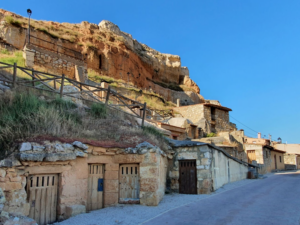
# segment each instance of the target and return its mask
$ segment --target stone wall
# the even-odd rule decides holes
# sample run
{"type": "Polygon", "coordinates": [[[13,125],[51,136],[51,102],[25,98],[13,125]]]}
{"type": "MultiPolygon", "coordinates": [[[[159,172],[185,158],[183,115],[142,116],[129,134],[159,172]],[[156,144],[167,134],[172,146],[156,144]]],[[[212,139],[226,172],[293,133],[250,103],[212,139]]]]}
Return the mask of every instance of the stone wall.
{"type": "Polygon", "coordinates": [[[293,154],[290,154],[286,153],[285,155],[284,153],[284,157],[285,169],[288,170],[294,170],[298,168],[297,161],[297,155],[293,154]]]}
{"type": "Polygon", "coordinates": [[[258,173],[263,174],[270,173],[272,170],[272,166],[271,151],[267,148],[266,148],[261,145],[249,144],[245,144],[245,152],[247,153],[248,150],[255,150],[256,160],[257,163],[259,167],[258,173]]]}
{"type": "Polygon", "coordinates": [[[196,160],[197,176],[197,194],[208,194],[224,185],[224,184],[235,181],[247,178],[248,166],[230,158],[221,149],[204,144],[202,144],[199,146],[174,147],[173,149],[175,152],[172,163],[168,171],[168,178],[171,190],[175,192],[179,192],[179,181],[180,177],[179,170],[179,160],[188,160],[192,159],[196,160]]]}
{"type": "Polygon", "coordinates": [[[232,129],[229,123],[229,112],[227,111],[221,110],[216,108],[215,111],[215,120],[212,120],[211,110],[211,106],[206,106],[203,104],[196,104],[194,105],[184,106],[173,108],[173,110],[179,113],[185,118],[186,118],[190,120],[196,125],[197,125],[203,129],[205,133],[216,132],[230,131],[232,129]]]}
{"type": "Polygon", "coordinates": [[[21,144],[20,149],[15,158],[2,160],[0,163],[0,187],[4,192],[7,200],[3,208],[8,212],[26,216],[29,216],[30,205],[27,198],[27,193],[25,189],[26,181],[27,176],[41,174],[59,174],[58,190],[57,219],[63,220],[73,215],[69,211],[74,207],[79,205],[84,214],[87,203],[88,183],[88,164],[103,164],[105,169],[104,178],[103,207],[108,207],[118,204],[119,198],[119,167],[123,164],[139,164],[140,172],[140,204],[145,205],[157,205],[162,199],[164,195],[166,178],[167,162],[166,154],[156,147],[146,142],[139,145],[135,148],[119,149],[121,148],[107,148],[84,145],[69,144],[65,144],[58,142],[47,142],[43,145],[36,143],[28,143],[21,144]]]}
{"type": "Polygon", "coordinates": [[[55,53],[35,46],[27,44],[24,49],[23,55],[25,59],[25,63],[27,67],[32,68],[38,69],[39,71],[41,67],[44,71],[46,69],[48,73],[58,74],[61,75],[63,74],[70,78],[84,83],[87,78],[87,70],[84,64],[84,62],[64,55],[55,53]]]}

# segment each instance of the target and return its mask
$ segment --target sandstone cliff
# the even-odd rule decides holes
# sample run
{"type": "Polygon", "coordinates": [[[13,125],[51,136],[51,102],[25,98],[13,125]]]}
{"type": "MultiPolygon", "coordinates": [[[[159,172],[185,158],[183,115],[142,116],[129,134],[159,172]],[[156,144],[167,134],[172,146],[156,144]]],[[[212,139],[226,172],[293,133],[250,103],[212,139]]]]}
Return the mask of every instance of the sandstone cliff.
{"type": "MultiPolygon", "coordinates": [[[[31,37],[30,42],[54,51],[59,51],[63,48],[71,49],[82,53],[82,61],[86,64],[88,69],[96,72],[97,74],[111,77],[129,83],[138,88],[154,91],[170,101],[177,102],[173,94],[175,90],[177,98],[181,99],[182,103],[187,103],[191,104],[203,102],[203,98],[200,94],[200,90],[196,83],[190,79],[189,72],[187,67],[182,67],[180,57],[176,55],[166,54],[161,53],[145,45],[140,43],[130,35],[120,30],[118,26],[106,20],[101,21],[98,25],[86,22],[78,24],[63,23],[40,21],[33,20],[31,24],[31,37]]],[[[10,44],[22,50],[25,43],[27,28],[27,19],[7,11],[0,9],[0,41],[10,44]]],[[[41,64],[38,66],[43,66],[47,67],[47,63],[43,63],[39,58],[36,63],[41,64]]],[[[62,68],[57,69],[57,73],[65,73],[62,68]]],[[[76,62],[71,62],[76,65],[76,62]]]]}

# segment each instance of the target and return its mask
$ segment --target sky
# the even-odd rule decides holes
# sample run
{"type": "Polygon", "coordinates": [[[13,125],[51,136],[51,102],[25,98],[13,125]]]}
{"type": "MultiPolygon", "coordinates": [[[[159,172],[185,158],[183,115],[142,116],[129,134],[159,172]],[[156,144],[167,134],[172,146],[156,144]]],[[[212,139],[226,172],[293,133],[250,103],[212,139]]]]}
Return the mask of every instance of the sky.
{"type": "Polygon", "coordinates": [[[27,17],[26,10],[30,7],[33,19],[61,22],[79,23],[85,21],[98,24],[101,20],[108,20],[118,25],[122,31],[129,33],[137,40],[163,53],[175,54],[181,56],[182,66],[189,67],[190,77],[200,86],[200,93],[205,99],[218,100],[223,106],[231,108],[230,117],[231,122],[236,123],[239,129],[244,129],[246,135],[256,137],[258,131],[267,137],[270,133],[275,141],[279,136],[284,143],[300,143],[300,137],[299,133],[300,123],[299,115],[300,109],[299,99],[300,69],[299,57],[300,53],[300,0],[294,0],[285,1],[279,0],[211,0],[179,1],[147,0],[141,1],[125,0],[95,1],[86,0],[81,2],[75,1],[59,0],[44,1],[16,0],[12,1],[1,1],[0,7],[27,17]]]}

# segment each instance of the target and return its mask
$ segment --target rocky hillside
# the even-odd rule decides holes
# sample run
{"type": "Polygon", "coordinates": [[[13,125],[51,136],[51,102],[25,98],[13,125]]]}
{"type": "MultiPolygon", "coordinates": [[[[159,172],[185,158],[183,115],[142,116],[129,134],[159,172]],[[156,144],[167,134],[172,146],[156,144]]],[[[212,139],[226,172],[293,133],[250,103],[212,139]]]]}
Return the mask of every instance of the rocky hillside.
{"type": "MultiPolygon", "coordinates": [[[[200,90],[196,83],[190,79],[189,72],[187,67],[182,67],[180,57],[176,55],[166,54],[161,53],[134,39],[131,35],[121,31],[117,25],[105,20],[101,21],[99,25],[90,23],[85,21],[79,24],[62,23],[32,20],[31,25],[31,42],[37,44],[42,45],[55,52],[58,45],[80,52],[89,72],[101,76],[107,76],[130,84],[134,87],[152,91],[160,95],[169,101],[176,102],[177,98],[181,99],[183,102],[200,103],[204,100],[200,94],[200,90]],[[48,41],[46,42],[36,39],[37,38],[48,41]]],[[[0,42],[10,44],[19,49],[23,49],[25,43],[27,28],[27,18],[22,17],[13,13],[0,9],[0,42]]],[[[56,71],[61,74],[61,69],[56,71]]]]}

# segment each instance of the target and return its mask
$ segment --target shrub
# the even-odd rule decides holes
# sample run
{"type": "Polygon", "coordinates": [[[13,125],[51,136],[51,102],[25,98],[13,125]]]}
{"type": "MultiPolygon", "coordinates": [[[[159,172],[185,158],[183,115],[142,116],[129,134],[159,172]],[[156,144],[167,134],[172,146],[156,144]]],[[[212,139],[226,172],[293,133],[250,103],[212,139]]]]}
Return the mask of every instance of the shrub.
{"type": "Polygon", "coordinates": [[[212,132],[210,133],[209,133],[205,136],[208,137],[215,137],[216,135],[217,134],[212,132]]]}
{"type": "Polygon", "coordinates": [[[105,105],[100,103],[93,103],[91,107],[91,113],[95,118],[99,118],[104,119],[107,117],[107,110],[105,105]]]}

